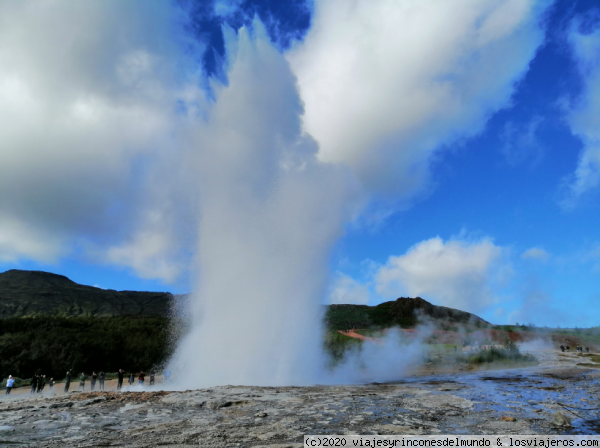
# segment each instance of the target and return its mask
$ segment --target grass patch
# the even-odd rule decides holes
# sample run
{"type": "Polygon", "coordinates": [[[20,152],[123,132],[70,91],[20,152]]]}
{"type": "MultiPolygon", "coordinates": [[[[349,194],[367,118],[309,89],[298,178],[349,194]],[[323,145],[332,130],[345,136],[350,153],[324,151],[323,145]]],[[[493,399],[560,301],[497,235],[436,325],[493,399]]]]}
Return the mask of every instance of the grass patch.
{"type": "Polygon", "coordinates": [[[359,349],[362,345],[361,340],[344,335],[334,330],[329,330],[325,332],[323,344],[325,351],[329,356],[330,363],[330,367],[333,367],[341,361],[349,350],[359,349]]]}
{"type": "Polygon", "coordinates": [[[579,366],[591,368],[596,368],[596,369],[600,368],[600,364],[586,363],[578,363],[577,365],[579,366]]]}
{"type": "Polygon", "coordinates": [[[500,362],[511,363],[520,363],[533,364],[537,363],[537,359],[532,354],[522,354],[517,349],[511,348],[505,348],[503,349],[494,347],[486,350],[480,350],[479,352],[469,355],[459,357],[460,360],[468,364],[475,365],[500,362]]]}
{"type": "Polygon", "coordinates": [[[440,343],[434,344],[436,343],[432,344],[429,344],[430,351],[436,353],[451,353],[458,352],[460,347],[456,344],[444,344],[440,343]]]}
{"type": "Polygon", "coordinates": [[[591,361],[600,364],[600,355],[592,354],[582,354],[591,361]]]}

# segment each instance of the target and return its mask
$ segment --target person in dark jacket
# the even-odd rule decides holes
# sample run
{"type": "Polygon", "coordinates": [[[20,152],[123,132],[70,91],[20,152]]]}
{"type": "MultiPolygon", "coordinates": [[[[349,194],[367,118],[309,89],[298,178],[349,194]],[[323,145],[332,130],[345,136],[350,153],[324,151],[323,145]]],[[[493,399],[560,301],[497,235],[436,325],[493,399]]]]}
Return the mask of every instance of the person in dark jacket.
{"type": "Polygon", "coordinates": [[[38,386],[37,393],[41,393],[43,390],[45,386],[45,375],[40,375],[39,379],[38,380],[38,386]]]}
{"type": "Polygon", "coordinates": [[[30,393],[32,394],[36,392],[38,384],[39,378],[39,374],[38,376],[37,374],[33,376],[31,382],[31,389],[30,393]]]}
{"type": "Polygon", "coordinates": [[[121,369],[119,369],[118,373],[118,377],[117,390],[121,390],[123,384],[124,376],[124,371],[121,369]]]}
{"type": "Polygon", "coordinates": [[[96,372],[93,372],[91,376],[91,391],[94,391],[96,382],[98,376],[97,376],[96,372]]]}
{"type": "Polygon", "coordinates": [[[65,381],[64,392],[67,393],[68,393],[70,385],[71,379],[71,372],[70,370],[66,372],[65,381]]]}
{"type": "Polygon", "coordinates": [[[105,373],[102,371],[100,371],[98,375],[99,385],[99,390],[104,391],[104,389],[105,373]]]}

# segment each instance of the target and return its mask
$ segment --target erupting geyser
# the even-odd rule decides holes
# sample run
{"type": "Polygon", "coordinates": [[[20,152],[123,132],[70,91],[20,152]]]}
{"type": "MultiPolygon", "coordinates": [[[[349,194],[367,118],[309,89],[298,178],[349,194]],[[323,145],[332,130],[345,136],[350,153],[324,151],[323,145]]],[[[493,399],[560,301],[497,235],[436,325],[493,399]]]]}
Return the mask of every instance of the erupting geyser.
{"type": "Polygon", "coordinates": [[[238,39],[228,35],[230,69],[228,86],[216,88],[216,101],[207,122],[193,131],[198,149],[211,148],[211,152],[199,150],[192,157],[197,168],[200,197],[199,280],[191,308],[193,324],[190,332],[182,341],[171,363],[177,386],[194,387],[222,384],[278,385],[314,383],[323,364],[321,354],[322,331],[320,313],[328,275],[329,252],[333,244],[340,236],[350,213],[347,208],[354,190],[351,176],[343,169],[319,162],[316,158],[316,145],[310,137],[302,134],[300,118],[302,107],[293,76],[285,59],[269,43],[259,23],[255,23],[256,38],[251,38],[245,29],[240,30],[238,39]]]}

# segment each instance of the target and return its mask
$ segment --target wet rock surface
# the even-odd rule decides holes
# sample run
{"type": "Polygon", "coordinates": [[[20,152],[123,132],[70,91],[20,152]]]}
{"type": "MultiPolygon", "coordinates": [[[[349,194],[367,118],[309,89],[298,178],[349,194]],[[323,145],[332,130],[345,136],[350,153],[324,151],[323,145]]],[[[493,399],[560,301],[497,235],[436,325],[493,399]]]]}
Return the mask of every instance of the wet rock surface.
{"type": "Polygon", "coordinates": [[[268,446],[277,447],[302,446],[303,435],[311,434],[597,434],[597,410],[580,410],[600,408],[600,378],[594,370],[569,367],[520,369],[406,378],[395,383],[342,386],[282,387],[259,387],[225,386],[192,391],[102,392],[61,394],[53,396],[22,396],[0,400],[0,446],[125,446],[132,447],[165,446],[248,447],[268,446]],[[557,418],[558,412],[566,419],[557,418]]]}

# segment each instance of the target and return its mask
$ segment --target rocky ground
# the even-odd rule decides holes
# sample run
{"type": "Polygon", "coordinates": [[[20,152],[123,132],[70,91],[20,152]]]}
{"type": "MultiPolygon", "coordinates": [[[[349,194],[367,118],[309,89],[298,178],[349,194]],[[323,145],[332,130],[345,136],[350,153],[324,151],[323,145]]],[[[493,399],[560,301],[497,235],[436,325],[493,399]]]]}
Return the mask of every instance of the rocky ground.
{"type": "Polygon", "coordinates": [[[280,387],[255,387],[227,386],[180,392],[157,391],[135,392],[74,392],[49,396],[17,396],[0,400],[0,446],[121,446],[136,447],[159,446],[253,447],[264,446],[275,447],[302,446],[304,434],[597,434],[597,408],[600,408],[600,376],[596,370],[577,366],[581,359],[572,354],[565,355],[550,351],[539,354],[541,364],[536,368],[471,372],[409,377],[393,383],[344,386],[280,387]]]}

